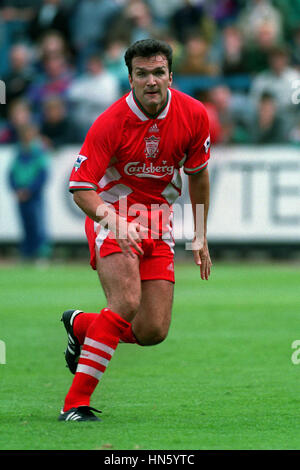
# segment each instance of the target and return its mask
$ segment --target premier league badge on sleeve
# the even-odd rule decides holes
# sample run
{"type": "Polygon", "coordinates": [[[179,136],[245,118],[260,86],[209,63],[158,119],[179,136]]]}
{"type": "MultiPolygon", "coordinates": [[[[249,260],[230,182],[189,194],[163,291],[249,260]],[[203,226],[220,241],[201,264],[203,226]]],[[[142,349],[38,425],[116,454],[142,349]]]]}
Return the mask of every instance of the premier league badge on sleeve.
{"type": "Polygon", "coordinates": [[[79,171],[78,170],[80,167],[83,161],[87,160],[87,157],[80,155],[78,155],[74,165],[75,171],[79,171]]]}
{"type": "Polygon", "coordinates": [[[208,151],[210,147],[210,134],[205,141],[204,144],[205,153],[208,153],[208,151]]]}
{"type": "Polygon", "coordinates": [[[146,144],[146,148],[144,152],[145,152],[147,158],[155,158],[157,155],[158,151],[158,147],[160,139],[159,137],[156,137],[152,135],[151,137],[147,138],[144,139],[146,144]]]}

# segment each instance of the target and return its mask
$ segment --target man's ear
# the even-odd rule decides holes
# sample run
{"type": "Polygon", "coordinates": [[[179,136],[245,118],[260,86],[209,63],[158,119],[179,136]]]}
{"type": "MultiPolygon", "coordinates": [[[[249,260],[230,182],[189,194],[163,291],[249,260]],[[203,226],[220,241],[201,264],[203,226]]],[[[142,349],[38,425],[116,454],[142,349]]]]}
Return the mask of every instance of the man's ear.
{"type": "Polygon", "coordinates": [[[128,78],[131,89],[133,88],[133,83],[131,75],[129,73],[128,78]]]}
{"type": "Polygon", "coordinates": [[[169,88],[172,84],[173,78],[173,72],[171,72],[169,76],[169,88]]]}

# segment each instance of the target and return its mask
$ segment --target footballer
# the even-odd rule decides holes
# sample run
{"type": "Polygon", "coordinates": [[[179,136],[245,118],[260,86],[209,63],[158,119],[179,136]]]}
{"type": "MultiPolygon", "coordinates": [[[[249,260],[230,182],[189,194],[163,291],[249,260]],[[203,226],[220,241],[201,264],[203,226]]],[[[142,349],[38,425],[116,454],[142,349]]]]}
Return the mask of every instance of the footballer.
{"type": "Polygon", "coordinates": [[[80,310],[65,310],[62,319],[68,335],[68,343],[65,355],[67,364],[74,377],[59,416],[60,421],[99,421],[96,409],[90,406],[91,396],[102,377],[119,343],[135,343],[142,346],[158,344],[166,338],[170,326],[174,286],[174,250],[172,206],[181,193],[181,167],[188,176],[188,189],[196,226],[197,205],[204,207],[202,236],[198,236],[196,229],[193,251],[195,261],[200,267],[201,280],[209,280],[211,264],[206,235],[206,226],[209,203],[209,175],[207,166],[210,156],[209,122],[206,111],[202,103],[172,87],[172,49],[166,42],[151,39],[146,39],[135,43],[128,48],[125,55],[131,91],[117,101],[98,117],[87,134],[70,176],[69,189],[73,194],[74,201],[86,215],[85,229],[90,251],[90,265],[97,273],[106,297],[106,305],[98,312],[84,312],[80,310]]]}

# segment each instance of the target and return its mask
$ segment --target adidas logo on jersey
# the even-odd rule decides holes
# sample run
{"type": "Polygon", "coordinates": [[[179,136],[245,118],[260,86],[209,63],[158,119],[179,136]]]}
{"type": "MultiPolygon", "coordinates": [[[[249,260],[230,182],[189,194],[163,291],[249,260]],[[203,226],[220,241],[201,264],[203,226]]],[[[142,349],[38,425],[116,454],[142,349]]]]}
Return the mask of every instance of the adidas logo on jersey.
{"type": "Polygon", "coordinates": [[[159,129],[156,123],[150,127],[148,131],[148,132],[152,133],[150,132],[159,132],[159,129]]]}

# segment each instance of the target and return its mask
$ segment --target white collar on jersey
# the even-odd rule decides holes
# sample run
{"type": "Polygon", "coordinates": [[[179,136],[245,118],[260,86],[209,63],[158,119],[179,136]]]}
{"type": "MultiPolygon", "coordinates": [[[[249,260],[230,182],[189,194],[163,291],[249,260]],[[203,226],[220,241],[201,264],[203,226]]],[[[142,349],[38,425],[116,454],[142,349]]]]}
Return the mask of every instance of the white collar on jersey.
{"type": "MultiPolygon", "coordinates": [[[[134,99],[133,93],[132,90],[126,98],[126,101],[129,107],[135,115],[143,121],[148,121],[146,120],[152,119],[146,115],[139,107],[134,99]]],[[[156,116],[156,119],[163,119],[167,116],[169,109],[171,101],[171,91],[168,87],[168,102],[166,106],[158,116],[156,116]]]]}

